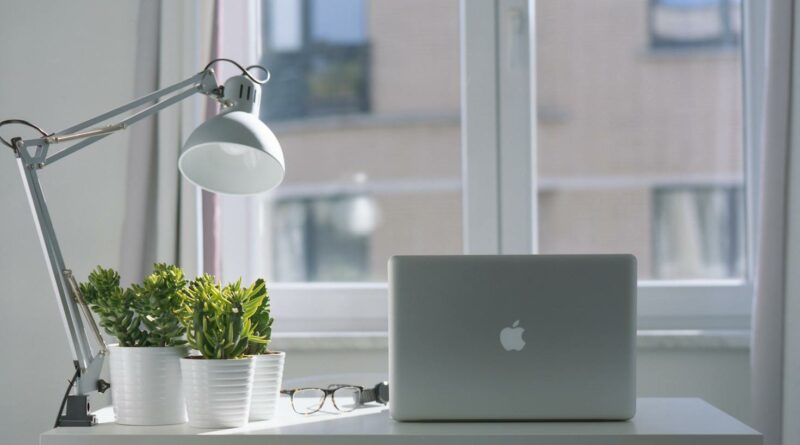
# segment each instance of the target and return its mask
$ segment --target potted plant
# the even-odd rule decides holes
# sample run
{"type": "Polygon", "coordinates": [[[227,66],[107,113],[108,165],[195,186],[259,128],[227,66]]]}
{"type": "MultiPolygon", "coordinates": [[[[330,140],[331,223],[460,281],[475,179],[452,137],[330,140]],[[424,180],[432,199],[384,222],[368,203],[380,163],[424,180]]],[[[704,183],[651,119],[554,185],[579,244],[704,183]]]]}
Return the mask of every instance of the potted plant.
{"type": "Polygon", "coordinates": [[[180,363],[189,421],[190,426],[205,428],[218,428],[242,426],[248,422],[253,383],[255,359],[246,355],[249,342],[266,342],[264,338],[254,334],[251,320],[266,296],[252,287],[243,289],[239,282],[225,286],[218,284],[212,276],[205,274],[192,281],[182,294],[184,299],[180,317],[187,330],[187,338],[190,346],[202,355],[182,358],[180,363]]]}
{"type": "Polygon", "coordinates": [[[270,299],[264,279],[258,279],[248,290],[258,296],[263,296],[263,300],[251,319],[252,330],[257,340],[248,342],[247,354],[254,357],[255,364],[253,390],[251,400],[250,417],[251,421],[269,420],[273,417],[280,395],[285,356],[285,352],[269,351],[268,346],[271,338],[273,319],[271,315],[270,299]]]}
{"type": "Polygon", "coordinates": [[[109,335],[116,337],[118,344],[109,346],[109,364],[113,406],[117,423],[132,425],[157,425],[186,423],[186,412],[180,381],[179,359],[189,353],[183,338],[185,331],[176,313],[181,306],[181,291],[186,285],[182,270],[174,265],[154,264],[154,271],[141,283],[124,290],[120,287],[120,276],[115,270],[98,267],[89,275],[87,282],[80,284],[80,290],[92,310],[98,315],[101,325],[109,335]]]}

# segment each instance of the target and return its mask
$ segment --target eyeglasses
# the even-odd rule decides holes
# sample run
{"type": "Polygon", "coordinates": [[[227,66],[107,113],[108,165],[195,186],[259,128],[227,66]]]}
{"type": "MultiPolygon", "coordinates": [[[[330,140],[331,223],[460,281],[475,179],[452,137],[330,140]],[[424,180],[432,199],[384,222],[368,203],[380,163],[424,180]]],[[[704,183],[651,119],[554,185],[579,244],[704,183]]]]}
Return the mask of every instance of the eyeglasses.
{"type": "Polygon", "coordinates": [[[281,390],[281,394],[289,395],[291,398],[291,404],[294,411],[299,414],[307,415],[320,411],[327,397],[330,395],[334,406],[339,412],[349,412],[354,410],[360,403],[363,387],[352,385],[335,384],[327,386],[329,388],[300,388],[281,390]]]}

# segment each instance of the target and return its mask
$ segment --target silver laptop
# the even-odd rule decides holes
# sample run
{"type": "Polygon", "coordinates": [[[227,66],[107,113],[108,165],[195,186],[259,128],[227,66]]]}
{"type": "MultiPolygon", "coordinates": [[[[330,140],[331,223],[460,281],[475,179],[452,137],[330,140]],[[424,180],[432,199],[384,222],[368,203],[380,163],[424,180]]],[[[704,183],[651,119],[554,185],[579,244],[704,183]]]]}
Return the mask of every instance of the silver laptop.
{"type": "Polygon", "coordinates": [[[637,274],[635,257],[631,255],[515,255],[511,256],[395,256],[389,260],[390,299],[389,338],[390,359],[391,417],[403,421],[426,420],[622,420],[631,418],[635,411],[635,339],[637,274]]]}

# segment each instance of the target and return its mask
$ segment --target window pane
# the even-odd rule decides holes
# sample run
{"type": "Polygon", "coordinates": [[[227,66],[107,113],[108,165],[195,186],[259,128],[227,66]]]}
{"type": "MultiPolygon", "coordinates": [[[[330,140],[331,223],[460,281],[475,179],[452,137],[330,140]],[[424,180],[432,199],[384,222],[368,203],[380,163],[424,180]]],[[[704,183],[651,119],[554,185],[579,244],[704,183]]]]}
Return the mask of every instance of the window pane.
{"type": "Polygon", "coordinates": [[[539,202],[539,244],[541,253],[630,252],[639,258],[639,277],[645,279],[738,278],[744,275],[744,226],[741,57],[739,52],[740,2],[732,0],[537,0],[536,6],[539,202]]]}
{"type": "Polygon", "coordinates": [[[264,63],[274,75],[264,90],[262,116],[282,143],[288,171],[284,182],[263,206],[271,237],[265,252],[272,281],[386,281],[386,262],[392,254],[432,254],[461,253],[461,175],[459,109],[459,0],[389,2],[361,0],[308,0],[304,1],[268,0],[264,4],[265,26],[281,19],[279,29],[264,29],[264,63]]]}

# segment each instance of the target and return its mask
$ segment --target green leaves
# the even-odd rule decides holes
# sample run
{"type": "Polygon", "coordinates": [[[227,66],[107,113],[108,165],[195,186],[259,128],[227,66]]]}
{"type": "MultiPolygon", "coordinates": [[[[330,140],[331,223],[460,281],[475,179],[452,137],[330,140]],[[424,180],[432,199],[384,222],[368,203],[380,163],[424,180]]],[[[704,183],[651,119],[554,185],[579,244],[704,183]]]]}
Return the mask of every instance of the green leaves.
{"type": "Polygon", "coordinates": [[[222,287],[212,276],[205,274],[188,283],[182,270],[176,266],[159,263],[154,265],[154,271],[139,284],[134,284],[128,289],[120,289],[120,276],[116,271],[98,266],[89,276],[87,283],[80,283],[80,289],[91,308],[100,317],[100,324],[108,334],[115,336],[121,346],[174,346],[188,344],[207,358],[226,359],[267,352],[273,320],[270,311],[270,303],[265,281],[261,278],[248,287],[242,287],[241,280],[222,287]]]}
{"type": "Polygon", "coordinates": [[[270,300],[264,279],[259,279],[247,290],[254,295],[253,301],[261,297],[261,303],[254,308],[251,316],[252,330],[255,335],[248,344],[247,353],[251,355],[260,354],[265,354],[268,350],[268,344],[271,339],[272,325],[274,320],[271,316],[270,300]]]}
{"type": "Polygon", "coordinates": [[[204,275],[192,281],[181,294],[183,301],[179,313],[181,320],[187,331],[187,339],[190,346],[199,351],[204,357],[212,359],[227,359],[238,358],[252,353],[249,347],[250,343],[266,345],[268,338],[263,335],[263,330],[256,330],[255,318],[267,298],[266,288],[263,280],[258,280],[251,287],[243,288],[240,280],[222,287],[211,275],[204,275]]]}
{"type": "Polygon", "coordinates": [[[180,292],[186,287],[186,281],[182,270],[176,266],[157,263],[154,267],[153,273],[146,277],[141,285],[133,284],[131,288],[136,297],[134,301],[136,312],[140,314],[142,327],[148,332],[148,342],[154,346],[175,346],[187,343],[183,338],[185,330],[176,313],[181,306],[181,299],[180,292]]]}
{"type": "Polygon", "coordinates": [[[175,346],[185,344],[184,336],[185,330],[176,313],[181,307],[182,300],[180,294],[186,285],[182,270],[176,266],[159,263],[154,265],[154,271],[140,284],[135,284],[124,290],[119,287],[120,277],[116,271],[98,266],[89,276],[87,283],[81,283],[79,287],[91,309],[99,316],[101,325],[107,333],[117,338],[121,346],[175,346]]]}

